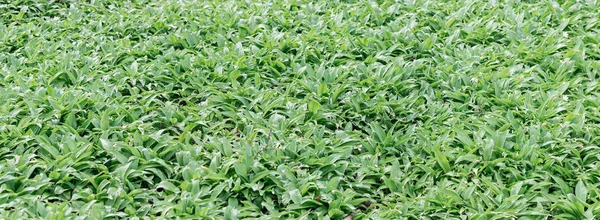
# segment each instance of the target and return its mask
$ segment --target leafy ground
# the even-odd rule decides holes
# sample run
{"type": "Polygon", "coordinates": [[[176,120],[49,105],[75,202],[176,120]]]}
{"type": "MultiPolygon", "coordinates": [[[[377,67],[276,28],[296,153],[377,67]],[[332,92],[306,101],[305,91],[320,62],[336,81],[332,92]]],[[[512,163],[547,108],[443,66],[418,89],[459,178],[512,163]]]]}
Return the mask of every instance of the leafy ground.
{"type": "Polygon", "coordinates": [[[599,4],[596,0],[566,1],[451,1],[249,0],[243,1],[121,0],[3,0],[0,9],[0,216],[10,219],[33,218],[56,219],[138,217],[142,218],[381,219],[580,219],[600,216],[600,93],[599,4]]]}

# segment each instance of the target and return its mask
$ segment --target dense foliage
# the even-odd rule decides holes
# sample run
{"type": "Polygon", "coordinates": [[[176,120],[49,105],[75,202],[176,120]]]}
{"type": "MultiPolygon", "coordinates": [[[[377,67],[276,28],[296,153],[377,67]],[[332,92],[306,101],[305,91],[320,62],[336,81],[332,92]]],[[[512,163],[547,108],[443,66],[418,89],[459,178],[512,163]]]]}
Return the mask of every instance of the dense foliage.
{"type": "Polygon", "coordinates": [[[397,1],[290,0],[202,1],[180,0],[7,0],[0,2],[0,217],[5,218],[38,218],[49,219],[133,217],[153,218],[386,219],[414,218],[423,219],[545,219],[552,218],[580,219],[600,216],[600,120],[599,3],[595,0],[561,1],[522,1],[516,0],[462,1],[413,0],[397,1]]]}

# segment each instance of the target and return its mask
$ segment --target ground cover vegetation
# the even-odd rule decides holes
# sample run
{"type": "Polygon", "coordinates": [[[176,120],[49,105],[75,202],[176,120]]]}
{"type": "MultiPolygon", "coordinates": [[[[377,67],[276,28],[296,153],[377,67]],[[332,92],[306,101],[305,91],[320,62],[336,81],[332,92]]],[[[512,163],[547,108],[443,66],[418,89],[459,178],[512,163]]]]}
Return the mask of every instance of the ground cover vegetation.
{"type": "Polygon", "coordinates": [[[159,219],[163,218],[358,219],[586,219],[600,216],[600,159],[599,34],[600,4],[594,0],[560,1],[492,0],[488,1],[424,0],[391,1],[297,0],[194,1],[180,0],[2,0],[0,6],[0,215],[4,218],[82,219],[121,218],[159,219]]]}

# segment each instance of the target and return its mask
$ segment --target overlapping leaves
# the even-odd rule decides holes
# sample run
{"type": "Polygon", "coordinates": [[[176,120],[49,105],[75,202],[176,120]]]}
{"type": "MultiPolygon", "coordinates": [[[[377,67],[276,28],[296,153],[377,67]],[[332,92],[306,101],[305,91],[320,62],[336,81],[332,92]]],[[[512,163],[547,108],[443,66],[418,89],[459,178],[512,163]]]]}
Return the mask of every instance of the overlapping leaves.
{"type": "Polygon", "coordinates": [[[598,95],[598,3],[594,1],[277,1],[50,1],[22,0],[0,3],[0,156],[0,214],[8,218],[123,217],[160,218],[298,218],[361,219],[440,218],[499,219],[590,218],[600,215],[598,196],[598,95]]]}

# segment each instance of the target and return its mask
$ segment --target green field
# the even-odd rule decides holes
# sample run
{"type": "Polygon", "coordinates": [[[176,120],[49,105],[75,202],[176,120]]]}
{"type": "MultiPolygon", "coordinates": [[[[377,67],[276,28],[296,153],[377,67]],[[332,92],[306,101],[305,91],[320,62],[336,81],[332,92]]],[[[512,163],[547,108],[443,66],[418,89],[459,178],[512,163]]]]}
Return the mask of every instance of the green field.
{"type": "Polygon", "coordinates": [[[516,0],[467,1],[449,0],[315,0],[211,0],[0,0],[0,219],[178,219],[588,219],[600,216],[600,3],[595,0],[522,1],[516,0]]]}

